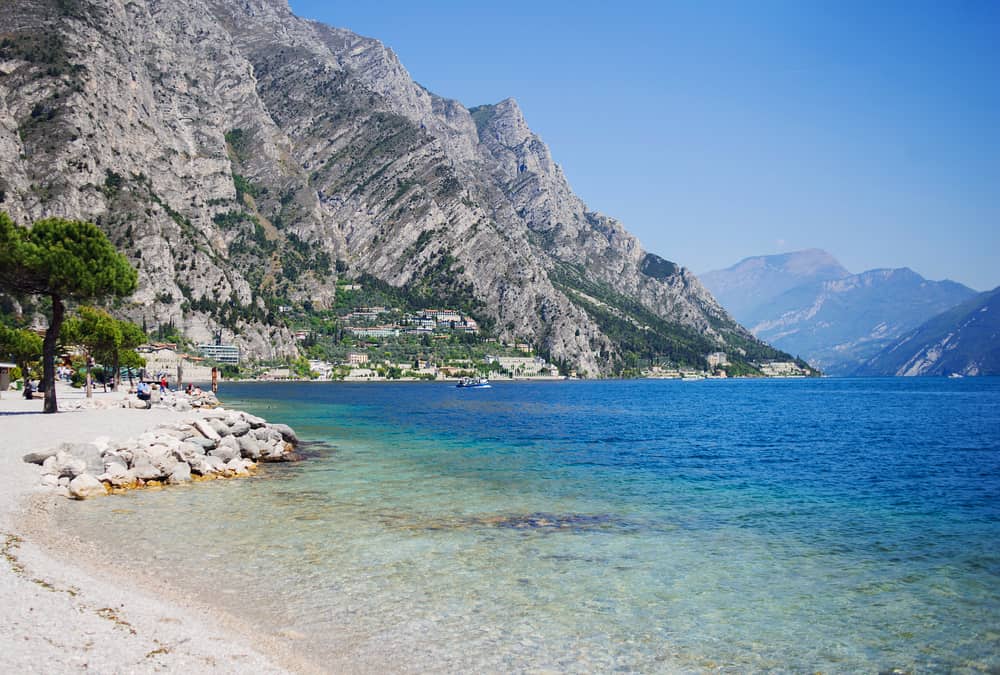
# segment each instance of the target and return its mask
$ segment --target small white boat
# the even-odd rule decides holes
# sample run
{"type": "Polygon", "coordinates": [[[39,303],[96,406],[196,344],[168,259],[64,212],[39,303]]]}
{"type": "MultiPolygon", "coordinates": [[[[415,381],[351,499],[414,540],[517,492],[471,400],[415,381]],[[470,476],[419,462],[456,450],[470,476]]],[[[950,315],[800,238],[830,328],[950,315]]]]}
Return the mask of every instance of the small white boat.
{"type": "Polygon", "coordinates": [[[478,377],[474,378],[466,377],[460,380],[456,385],[457,388],[473,388],[478,389],[491,388],[491,385],[486,377],[478,377]]]}

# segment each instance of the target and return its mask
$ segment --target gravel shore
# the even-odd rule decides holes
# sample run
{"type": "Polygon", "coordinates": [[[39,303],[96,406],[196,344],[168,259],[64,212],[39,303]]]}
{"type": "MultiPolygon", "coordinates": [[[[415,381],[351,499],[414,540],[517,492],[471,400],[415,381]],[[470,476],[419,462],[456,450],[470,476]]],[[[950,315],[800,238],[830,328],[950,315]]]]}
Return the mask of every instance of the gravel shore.
{"type": "MultiPolygon", "coordinates": [[[[44,524],[51,500],[64,499],[40,484],[40,467],[22,462],[22,455],[66,442],[89,442],[102,435],[116,441],[135,436],[158,424],[176,422],[192,414],[164,409],[140,410],[121,408],[69,411],[51,415],[41,415],[42,402],[19,399],[16,392],[4,392],[0,404],[0,570],[0,672],[50,673],[92,670],[103,673],[176,672],[288,673],[287,653],[281,664],[267,641],[251,637],[209,607],[197,607],[178,598],[170,599],[135,577],[102,568],[81,552],[86,546],[47,535],[44,524]]],[[[82,393],[66,388],[59,390],[60,402],[82,397],[82,393]]],[[[96,394],[100,397],[121,397],[115,394],[96,394]]]]}

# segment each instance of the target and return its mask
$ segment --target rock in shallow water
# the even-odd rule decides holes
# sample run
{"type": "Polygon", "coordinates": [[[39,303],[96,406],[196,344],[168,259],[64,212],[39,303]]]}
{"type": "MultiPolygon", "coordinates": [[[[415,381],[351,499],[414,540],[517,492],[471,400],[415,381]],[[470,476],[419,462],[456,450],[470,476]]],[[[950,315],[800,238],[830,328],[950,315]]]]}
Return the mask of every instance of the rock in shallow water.
{"type": "Polygon", "coordinates": [[[284,424],[273,424],[269,427],[279,433],[283,440],[294,445],[298,444],[299,440],[296,434],[292,428],[284,424]]]}
{"type": "Polygon", "coordinates": [[[191,468],[187,463],[179,462],[167,479],[170,484],[178,484],[191,481],[191,468]]]}
{"type": "Polygon", "coordinates": [[[103,483],[93,476],[89,474],[81,474],[73,479],[69,484],[69,495],[75,499],[85,499],[94,497],[105,496],[107,491],[103,483]]]}
{"type": "Polygon", "coordinates": [[[249,434],[238,437],[239,446],[242,457],[254,460],[260,459],[261,454],[261,449],[260,444],[255,437],[249,434]]]}

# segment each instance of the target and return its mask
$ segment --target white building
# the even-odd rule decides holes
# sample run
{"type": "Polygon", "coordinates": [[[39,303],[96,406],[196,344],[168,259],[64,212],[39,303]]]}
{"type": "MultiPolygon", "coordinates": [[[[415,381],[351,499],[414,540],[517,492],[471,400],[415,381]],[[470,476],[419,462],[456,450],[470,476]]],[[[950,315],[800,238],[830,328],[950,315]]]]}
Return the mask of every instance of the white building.
{"type": "Polygon", "coordinates": [[[759,368],[764,375],[771,377],[799,377],[807,375],[808,371],[792,361],[777,361],[773,362],[765,363],[760,364],[759,368]]]}
{"type": "Polygon", "coordinates": [[[354,335],[360,337],[394,337],[399,335],[400,330],[398,327],[385,325],[387,326],[377,326],[364,328],[360,327],[348,327],[347,329],[354,335]]]}
{"type": "Polygon", "coordinates": [[[198,348],[202,355],[206,358],[220,363],[238,365],[240,361],[240,350],[236,345],[226,344],[199,344],[198,348]]]}
{"type": "Polygon", "coordinates": [[[181,366],[181,375],[184,382],[209,382],[211,378],[211,367],[206,365],[203,358],[177,352],[175,343],[154,343],[139,346],[135,351],[146,360],[145,369],[147,376],[157,378],[162,375],[166,376],[168,380],[174,381],[178,373],[178,366],[181,366]]]}
{"type": "Polygon", "coordinates": [[[335,367],[335,366],[329,362],[321,360],[309,360],[308,362],[311,371],[316,373],[320,379],[330,380],[335,367]]]}
{"type": "Polygon", "coordinates": [[[710,369],[729,364],[726,352],[714,352],[707,355],[706,359],[708,366],[710,369]]]}

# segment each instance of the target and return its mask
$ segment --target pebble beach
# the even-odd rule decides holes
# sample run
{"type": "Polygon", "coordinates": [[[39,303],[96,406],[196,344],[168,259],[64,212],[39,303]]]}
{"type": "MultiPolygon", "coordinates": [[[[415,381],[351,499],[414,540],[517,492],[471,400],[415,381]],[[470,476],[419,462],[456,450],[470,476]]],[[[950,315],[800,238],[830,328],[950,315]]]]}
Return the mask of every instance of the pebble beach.
{"type": "MultiPolygon", "coordinates": [[[[0,608],[0,672],[44,673],[92,670],[105,673],[162,671],[268,673],[300,671],[292,658],[260,636],[248,634],[233,617],[223,616],[208,604],[171,594],[139,576],[104,567],[85,541],[59,534],[46,525],[53,504],[70,496],[70,476],[79,473],[95,495],[112,491],[111,475],[87,473],[86,468],[69,466],[79,460],[70,450],[87,446],[97,453],[88,459],[94,470],[124,468],[115,490],[164,485],[163,489],[199,489],[191,478],[246,476],[257,464],[240,456],[239,445],[212,453],[220,444],[208,442],[194,448],[185,441],[218,434],[231,410],[196,411],[184,404],[133,410],[123,394],[95,393],[93,401],[85,401],[82,392],[61,386],[58,393],[62,413],[42,415],[42,401],[20,399],[16,392],[4,392],[0,401],[0,500],[0,608]],[[174,458],[166,475],[143,479],[137,475],[141,469],[156,472],[146,457],[134,456],[139,465],[122,467],[100,461],[112,455],[132,459],[137,438],[145,440],[147,449],[162,441],[191,454],[189,463],[174,458]],[[28,453],[42,453],[42,462],[30,463],[23,459],[28,453]],[[63,466],[53,468],[58,453],[63,466]]],[[[265,437],[256,452],[270,452],[265,437]]],[[[266,429],[264,421],[252,418],[257,429],[266,429]]]]}

